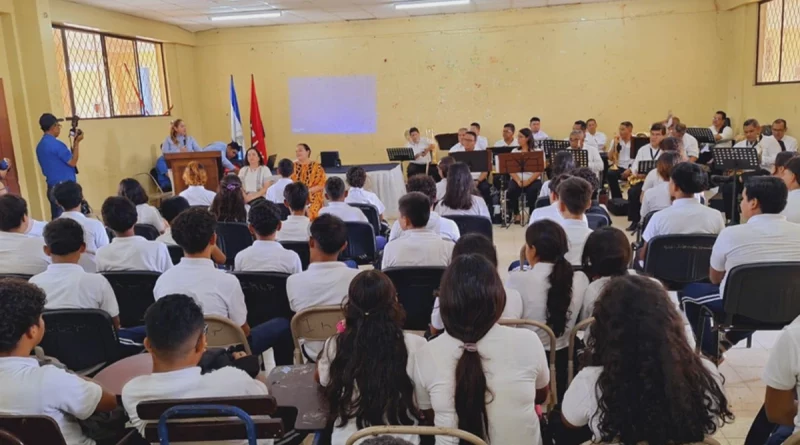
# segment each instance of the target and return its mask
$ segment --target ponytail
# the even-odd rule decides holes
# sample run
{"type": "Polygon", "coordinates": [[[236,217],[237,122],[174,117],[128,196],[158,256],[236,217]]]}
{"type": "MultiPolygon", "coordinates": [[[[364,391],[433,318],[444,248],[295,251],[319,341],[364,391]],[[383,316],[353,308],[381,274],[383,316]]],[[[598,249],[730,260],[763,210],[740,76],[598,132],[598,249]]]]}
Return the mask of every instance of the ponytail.
{"type": "Polygon", "coordinates": [[[562,336],[565,331],[568,318],[570,314],[569,308],[572,300],[573,284],[573,279],[574,273],[571,265],[562,255],[555,260],[551,274],[549,276],[550,287],[547,294],[547,318],[546,323],[553,331],[557,337],[562,336]]]}
{"type": "MultiPolygon", "coordinates": [[[[486,393],[488,392],[488,385],[481,357],[474,343],[465,342],[463,346],[463,352],[457,363],[455,374],[455,407],[458,420],[458,428],[473,434],[485,440],[488,436],[489,425],[488,421],[486,393]]],[[[467,441],[461,440],[458,445],[468,445],[467,441]]]]}

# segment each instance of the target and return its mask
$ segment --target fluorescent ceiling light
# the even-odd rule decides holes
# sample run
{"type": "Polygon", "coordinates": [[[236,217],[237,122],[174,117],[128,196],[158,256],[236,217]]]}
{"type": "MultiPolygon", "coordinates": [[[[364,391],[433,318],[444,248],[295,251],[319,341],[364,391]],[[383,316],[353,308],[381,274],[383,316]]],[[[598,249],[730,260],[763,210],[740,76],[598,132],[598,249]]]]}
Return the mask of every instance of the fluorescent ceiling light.
{"type": "Polygon", "coordinates": [[[210,16],[211,21],[226,21],[243,20],[258,19],[277,18],[281,17],[281,11],[275,11],[273,12],[250,13],[244,14],[236,14],[222,15],[210,16]]]}
{"type": "Polygon", "coordinates": [[[427,8],[442,7],[462,5],[466,5],[470,3],[470,0],[442,0],[440,1],[429,1],[419,2],[399,3],[394,5],[396,10],[414,9],[427,8]]]}

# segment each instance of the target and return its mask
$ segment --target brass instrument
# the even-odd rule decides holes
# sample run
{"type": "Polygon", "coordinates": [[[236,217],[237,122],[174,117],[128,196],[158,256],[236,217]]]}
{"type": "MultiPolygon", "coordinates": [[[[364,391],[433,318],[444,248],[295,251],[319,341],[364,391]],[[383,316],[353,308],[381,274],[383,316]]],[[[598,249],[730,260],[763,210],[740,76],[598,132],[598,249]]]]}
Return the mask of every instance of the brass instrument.
{"type": "Polygon", "coordinates": [[[618,162],[619,154],[619,141],[620,139],[618,134],[615,134],[614,138],[608,152],[608,161],[611,165],[608,170],[619,170],[618,162]]]}

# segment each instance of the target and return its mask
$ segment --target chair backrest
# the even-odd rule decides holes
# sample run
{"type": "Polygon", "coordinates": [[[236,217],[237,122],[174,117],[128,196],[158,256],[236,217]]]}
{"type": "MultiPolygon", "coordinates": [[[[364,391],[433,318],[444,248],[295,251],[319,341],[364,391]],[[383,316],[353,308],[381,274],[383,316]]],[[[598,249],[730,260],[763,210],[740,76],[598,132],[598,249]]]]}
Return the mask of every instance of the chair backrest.
{"type": "Polygon", "coordinates": [[[688,284],[707,280],[709,275],[710,259],[712,249],[717,235],[695,234],[693,235],[668,235],[653,237],[648,244],[644,267],[644,272],[649,275],[664,282],[669,290],[680,290],[688,284]]]}
{"type": "Polygon", "coordinates": [[[247,225],[243,223],[218,222],[216,232],[218,236],[217,240],[217,244],[222,251],[226,256],[226,266],[233,267],[236,254],[245,249],[253,244],[253,238],[247,225]]]}
{"type": "Polygon", "coordinates": [[[134,231],[135,235],[143,237],[148,240],[153,241],[157,239],[160,234],[158,230],[154,226],[147,224],[136,224],[134,227],[134,231]]]}
{"type": "Polygon", "coordinates": [[[337,323],[345,318],[340,306],[334,305],[332,306],[318,306],[309,308],[301,311],[294,315],[291,321],[291,329],[294,345],[295,364],[303,364],[302,354],[300,350],[300,339],[311,341],[324,341],[337,333],[337,323]]]}
{"type": "Polygon", "coordinates": [[[595,320],[592,316],[575,325],[570,332],[568,351],[569,356],[568,359],[568,376],[567,385],[570,385],[574,376],[574,367],[575,345],[578,333],[587,329],[595,320]]]}
{"type": "Polygon", "coordinates": [[[238,326],[228,318],[214,315],[204,315],[205,322],[208,327],[207,335],[208,347],[226,348],[232,345],[243,345],[244,349],[247,354],[252,354],[247,338],[240,326],[238,326]]]}
{"type": "Polygon", "coordinates": [[[111,317],[107,312],[97,309],[58,309],[44,311],[42,317],[46,325],[45,333],[40,345],[46,354],[56,358],[60,361],[69,369],[78,373],[92,373],[104,365],[112,363],[119,358],[119,347],[118,338],[111,317]]]}
{"type": "Polygon", "coordinates": [[[596,213],[587,213],[586,215],[590,229],[595,230],[600,229],[598,228],[609,226],[610,222],[608,218],[604,215],[596,213]]]}
{"type": "Polygon", "coordinates": [[[477,233],[482,234],[491,240],[493,237],[492,221],[487,218],[481,216],[471,215],[449,215],[445,217],[454,221],[457,225],[462,236],[468,233],[477,233]]]}
{"type": "MultiPolygon", "coordinates": [[[[40,444],[57,445],[66,445],[66,442],[57,423],[51,417],[40,415],[30,416],[0,415],[0,430],[10,435],[24,445],[36,445],[40,444]]],[[[13,440],[7,441],[8,436],[0,437],[0,443],[11,443],[16,444],[13,440]]]]}
{"type": "Polygon", "coordinates": [[[377,209],[374,205],[369,204],[357,203],[350,203],[349,205],[353,207],[359,208],[365,215],[372,226],[375,234],[376,235],[380,234],[381,228],[380,222],[379,213],[377,209]]]}
{"type": "Polygon", "coordinates": [[[415,331],[426,331],[431,321],[431,314],[445,267],[404,267],[388,269],[383,271],[392,281],[396,289],[399,302],[403,307],[406,313],[406,319],[403,329],[415,331]]]}
{"type": "Polygon", "coordinates": [[[144,315],[146,310],[155,301],[153,292],[156,282],[160,276],[159,272],[137,271],[121,271],[119,272],[106,272],[102,273],[112,286],[119,308],[120,323],[122,327],[134,327],[144,325],[144,315]]]}
{"type": "Polygon", "coordinates": [[[724,292],[724,309],[728,324],[732,323],[733,317],[739,315],[763,323],[782,325],[788,324],[800,315],[800,283],[797,279],[800,274],[800,262],[772,262],[742,265],[738,266],[727,272],[726,282],[724,292]]]}
{"type": "Polygon", "coordinates": [[[180,246],[176,245],[167,245],[168,249],[172,262],[174,265],[178,264],[184,255],[184,251],[180,246]]]}
{"type": "Polygon", "coordinates": [[[353,445],[360,440],[372,436],[385,435],[389,434],[394,435],[399,435],[404,434],[409,435],[432,436],[450,436],[467,442],[472,445],[488,445],[485,441],[478,437],[468,432],[459,429],[430,426],[375,426],[359,430],[348,438],[345,445],[353,445]]]}
{"type": "Polygon", "coordinates": [[[307,270],[310,263],[310,249],[308,241],[281,241],[280,244],[285,248],[293,251],[298,254],[300,258],[303,270],[307,270]]]}
{"type": "Polygon", "coordinates": [[[556,383],[556,348],[557,337],[550,327],[545,324],[538,321],[527,319],[501,319],[498,323],[505,326],[519,327],[522,326],[531,326],[546,333],[550,339],[549,344],[544,346],[547,351],[549,345],[549,354],[550,388],[550,392],[547,404],[548,408],[548,412],[552,412],[558,399],[557,394],[558,389],[556,383]]]}
{"type": "Polygon", "coordinates": [[[543,196],[545,197],[540,197],[536,200],[534,209],[535,208],[536,209],[543,207],[544,207],[551,205],[549,196],[543,196]]]}
{"type": "Polygon", "coordinates": [[[10,278],[17,279],[28,281],[32,276],[33,275],[20,274],[0,274],[0,279],[12,279],[10,278]]]}
{"type": "Polygon", "coordinates": [[[284,435],[283,419],[273,417],[269,418],[263,417],[252,419],[251,416],[273,416],[277,410],[277,403],[271,395],[255,396],[157,400],[142,402],[137,405],[137,414],[141,420],[146,421],[144,437],[149,443],[214,442],[226,440],[248,440],[248,430],[252,428],[253,437],[259,439],[279,438],[284,435]],[[171,417],[181,417],[180,422],[169,422],[171,417]],[[166,433],[168,442],[160,442],[162,437],[166,433]]]}
{"type": "Polygon", "coordinates": [[[234,272],[242,287],[248,312],[247,317],[248,324],[253,327],[275,318],[283,318],[290,320],[294,314],[290,307],[287,294],[286,285],[288,274],[269,272],[234,272]]]}
{"type": "Polygon", "coordinates": [[[348,243],[347,247],[340,256],[340,260],[352,260],[360,265],[372,263],[376,259],[377,251],[375,235],[371,224],[362,222],[346,222],[348,237],[347,241],[348,243]]]}

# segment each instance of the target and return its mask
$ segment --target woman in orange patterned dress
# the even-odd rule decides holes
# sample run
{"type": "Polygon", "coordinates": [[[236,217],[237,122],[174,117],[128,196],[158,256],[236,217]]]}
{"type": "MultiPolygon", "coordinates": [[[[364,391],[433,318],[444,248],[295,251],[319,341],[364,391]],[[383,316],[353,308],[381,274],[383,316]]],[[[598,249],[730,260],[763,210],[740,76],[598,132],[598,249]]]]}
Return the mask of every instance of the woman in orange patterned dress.
{"type": "Polygon", "coordinates": [[[313,221],[317,216],[324,203],[324,187],[327,178],[323,167],[318,163],[311,160],[311,148],[306,144],[302,143],[297,145],[296,150],[296,159],[292,180],[296,182],[301,182],[307,186],[309,190],[309,202],[308,215],[309,219],[313,221]]]}

